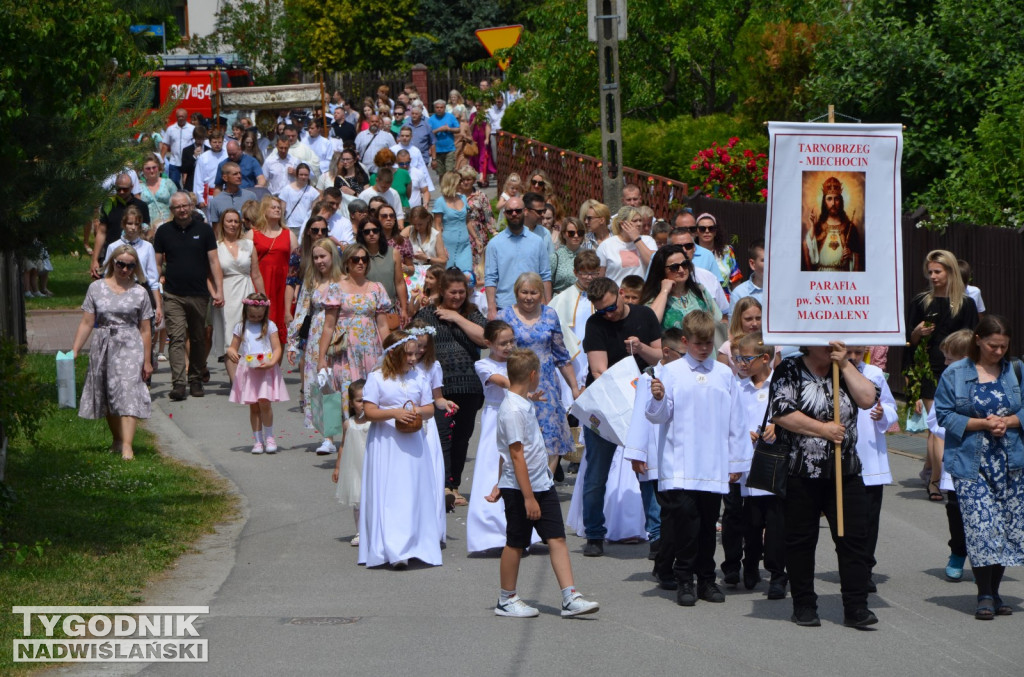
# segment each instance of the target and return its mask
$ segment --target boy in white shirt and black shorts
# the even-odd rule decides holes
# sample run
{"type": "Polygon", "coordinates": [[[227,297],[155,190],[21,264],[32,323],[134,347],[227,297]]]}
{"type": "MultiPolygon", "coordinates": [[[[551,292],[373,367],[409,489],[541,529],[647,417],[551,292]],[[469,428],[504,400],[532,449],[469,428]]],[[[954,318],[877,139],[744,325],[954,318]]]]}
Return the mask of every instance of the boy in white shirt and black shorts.
{"type": "Polygon", "coordinates": [[[548,464],[548,454],[529,394],[538,388],[540,364],[537,355],[528,349],[515,349],[509,355],[507,361],[509,391],[498,412],[497,444],[501,457],[498,483],[487,500],[494,502],[500,498],[504,501],[506,520],[506,544],[501,555],[500,574],[501,591],[495,614],[499,616],[520,617],[536,617],[540,612],[524,602],[516,593],[518,573],[524,549],[529,546],[534,528],[549,547],[551,562],[562,593],[561,616],[568,617],[598,612],[599,604],[585,600],[575,589],[560,504],[548,464]]]}

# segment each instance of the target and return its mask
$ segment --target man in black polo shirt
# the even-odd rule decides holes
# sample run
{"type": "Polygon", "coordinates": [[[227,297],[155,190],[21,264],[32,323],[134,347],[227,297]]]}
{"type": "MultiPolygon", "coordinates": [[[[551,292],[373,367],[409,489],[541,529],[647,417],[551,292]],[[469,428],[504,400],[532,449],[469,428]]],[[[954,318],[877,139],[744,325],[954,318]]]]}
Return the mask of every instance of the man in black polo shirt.
{"type": "Polygon", "coordinates": [[[109,198],[101,208],[97,226],[95,232],[95,239],[91,265],[91,272],[94,279],[98,279],[103,276],[102,265],[108,244],[121,238],[124,210],[130,205],[138,207],[142,213],[144,224],[150,224],[150,216],[147,204],[132,194],[132,178],[126,172],[117,176],[115,180],[115,195],[109,198]]]}
{"type": "Polygon", "coordinates": [[[180,401],[186,398],[186,333],[189,343],[187,379],[192,397],[203,397],[202,375],[206,367],[205,331],[207,308],[211,298],[206,280],[212,280],[214,306],[223,306],[222,273],[217,253],[217,244],[212,229],[198,216],[193,213],[190,199],[185,192],[177,192],[171,197],[170,204],[173,220],[158,228],[154,242],[158,268],[164,269],[164,311],[169,341],[169,358],[172,376],[171,400],[180,401]]]}
{"type": "MultiPolygon", "coordinates": [[[[586,293],[595,310],[586,324],[583,348],[587,354],[589,370],[586,382],[588,386],[610,367],[626,357],[632,356],[641,370],[661,360],[661,325],[652,309],[646,306],[626,304],[621,298],[616,282],[606,277],[593,279],[586,293]]],[[[583,481],[583,520],[587,542],[583,551],[584,556],[595,557],[603,555],[603,546],[606,533],[604,506],[606,485],[616,446],[584,427],[584,437],[587,466],[583,481]]]]}

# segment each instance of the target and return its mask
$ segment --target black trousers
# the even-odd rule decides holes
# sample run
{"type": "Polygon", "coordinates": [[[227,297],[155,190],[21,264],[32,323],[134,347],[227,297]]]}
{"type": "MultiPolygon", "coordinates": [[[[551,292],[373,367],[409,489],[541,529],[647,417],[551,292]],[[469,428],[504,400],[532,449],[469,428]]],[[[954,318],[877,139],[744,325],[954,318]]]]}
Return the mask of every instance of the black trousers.
{"type": "Polygon", "coordinates": [[[952,554],[962,557],[967,557],[967,553],[964,529],[962,515],[960,510],[958,497],[955,491],[946,491],[947,498],[946,511],[950,539],[948,543],[952,554]]]}
{"type": "Polygon", "coordinates": [[[743,541],[746,530],[743,509],[743,499],[739,483],[729,483],[729,493],[723,496],[722,514],[721,518],[722,526],[721,537],[724,554],[724,559],[721,565],[723,574],[739,572],[743,555],[743,541]]]}
{"type": "Polygon", "coordinates": [[[837,555],[843,603],[846,613],[867,608],[867,588],[869,577],[869,553],[867,549],[867,496],[861,475],[843,476],[844,514],[845,537],[837,536],[835,478],[809,478],[789,476],[785,504],[786,546],[786,565],[789,575],[794,609],[817,609],[817,596],[814,589],[815,552],[819,534],[820,513],[824,513],[828,522],[837,555]]]}
{"type": "Polygon", "coordinates": [[[880,518],[883,496],[883,485],[876,485],[872,486],[864,486],[867,500],[867,536],[866,547],[868,558],[869,577],[877,562],[875,554],[878,539],[880,518]]]}
{"type": "Polygon", "coordinates": [[[716,524],[721,504],[721,494],[694,490],[668,490],[657,494],[662,516],[662,538],[659,557],[665,552],[676,578],[680,583],[692,583],[695,575],[700,583],[713,583],[715,579],[716,524]]]}
{"type": "Polygon", "coordinates": [[[435,411],[435,419],[441,443],[445,470],[445,487],[451,489],[459,489],[466,461],[469,443],[475,429],[476,415],[483,405],[483,395],[469,394],[466,395],[445,395],[445,397],[458,405],[459,409],[455,416],[450,418],[443,412],[435,411]]]}
{"type": "Polygon", "coordinates": [[[786,581],[785,564],[785,516],[783,500],[776,496],[749,496],[744,499],[743,507],[746,530],[744,540],[744,548],[743,569],[749,571],[759,571],[760,561],[763,555],[765,567],[771,574],[771,581],[786,581]]]}

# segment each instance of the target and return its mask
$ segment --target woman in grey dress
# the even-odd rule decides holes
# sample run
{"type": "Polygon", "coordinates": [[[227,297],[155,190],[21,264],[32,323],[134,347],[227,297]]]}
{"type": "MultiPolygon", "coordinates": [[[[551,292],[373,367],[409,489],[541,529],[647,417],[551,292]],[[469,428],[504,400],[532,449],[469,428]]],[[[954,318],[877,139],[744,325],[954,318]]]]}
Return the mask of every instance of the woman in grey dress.
{"type": "Polygon", "coordinates": [[[90,361],[81,397],[79,416],[88,419],[106,418],[113,437],[110,451],[121,453],[122,459],[131,460],[135,457],[132,445],[138,419],[150,417],[150,395],[144,381],[153,371],[150,357],[151,333],[149,319],[154,315],[145,285],[146,280],[136,250],[129,244],[118,247],[108,259],[105,276],[91,284],[82,306],[84,314],[75,336],[72,351],[75,358],[91,335],[95,334],[90,350],[90,361]]]}

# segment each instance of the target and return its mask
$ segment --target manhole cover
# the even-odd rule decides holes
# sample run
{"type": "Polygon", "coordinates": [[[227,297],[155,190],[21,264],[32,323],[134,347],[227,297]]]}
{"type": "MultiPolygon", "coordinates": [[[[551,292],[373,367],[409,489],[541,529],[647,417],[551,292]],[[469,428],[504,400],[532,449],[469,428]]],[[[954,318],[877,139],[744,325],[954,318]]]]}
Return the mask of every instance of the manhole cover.
{"type": "Polygon", "coordinates": [[[351,624],[361,620],[360,617],[293,617],[286,621],[287,624],[298,625],[308,625],[319,626],[338,625],[351,624]]]}

